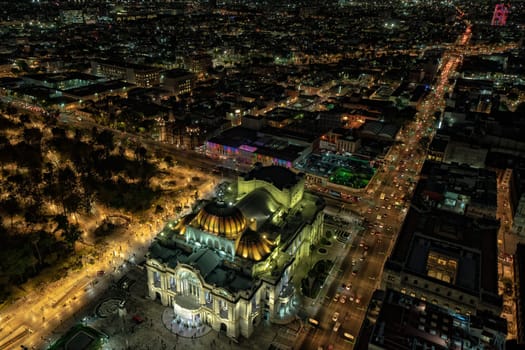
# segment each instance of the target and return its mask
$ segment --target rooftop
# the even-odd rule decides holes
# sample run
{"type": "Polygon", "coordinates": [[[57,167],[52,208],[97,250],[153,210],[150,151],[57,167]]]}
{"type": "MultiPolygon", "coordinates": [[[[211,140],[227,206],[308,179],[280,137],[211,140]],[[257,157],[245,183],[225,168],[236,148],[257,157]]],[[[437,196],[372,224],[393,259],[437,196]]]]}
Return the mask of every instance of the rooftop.
{"type": "Polygon", "coordinates": [[[465,165],[438,163],[430,161],[426,161],[421,172],[421,178],[416,190],[416,197],[421,200],[427,203],[431,203],[441,209],[468,215],[470,209],[475,207],[488,208],[495,213],[495,209],[497,206],[497,177],[495,172],[482,168],[473,168],[465,165]]]}
{"type": "Polygon", "coordinates": [[[306,150],[307,146],[300,146],[276,137],[271,134],[258,132],[258,131],[241,127],[237,127],[226,130],[219,135],[212,138],[207,142],[237,149],[242,149],[248,152],[252,152],[258,154],[265,155],[292,162],[295,160],[306,150]]]}
{"type": "MultiPolygon", "coordinates": [[[[477,349],[503,349],[501,341],[506,336],[506,324],[503,319],[488,314],[485,318],[471,317],[451,312],[436,305],[406,295],[393,290],[387,290],[384,294],[384,299],[378,301],[380,308],[372,333],[369,339],[369,343],[385,349],[399,350],[408,349],[439,349],[458,350],[472,347],[477,345],[477,349]],[[478,331],[483,329],[483,333],[478,331]]],[[[375,312],[369,308],[368,313],[375,312]]]]}
{"type": "Polygon", "coordinates": [[[476,296],[490,298],[498,295],[497,272],[497,234],[499,226],[499,221],[487,219],[474,219],[461,215],[440,210],[433,210],[425,211],[412,207],[409,211],[392,253],[386,264],[389,268],[400,269],[418,276],[449,286],[476,296]],[[448,268],[444,271],[437,271],[432,264],[433,259],[441,259],[448,262],[448,268]]]}
{"type": "Polygon", "coordinates": [[[263,180],[268,182],[272,184],[280,190],[282,190],[286,188],[290,188],[298,184],[302,176],[286,168],[278,166],[270,166],[264,167],[260,166],[256,167],[246,174],[244,175],[244,179],[248,181],[254,179],[263,180]]]}
{"type": "Polygon", "coordinates": [[[396,125],[387,123],[383,123],[375,121],[367,121],[363,126],[361,132],[363,134],[368,134],[372,135],[386,138],[390,139],[394,139],[399,129],[396,125]]]}

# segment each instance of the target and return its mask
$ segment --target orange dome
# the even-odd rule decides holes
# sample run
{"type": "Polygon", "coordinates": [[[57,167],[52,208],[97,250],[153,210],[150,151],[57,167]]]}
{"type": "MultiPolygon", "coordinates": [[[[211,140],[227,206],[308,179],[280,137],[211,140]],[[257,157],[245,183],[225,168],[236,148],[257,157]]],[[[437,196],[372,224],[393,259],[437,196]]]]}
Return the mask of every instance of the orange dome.
{"type": "Polygon", "coordinates": [[[266,257],[271,251],[271,243],[264,237],[263,237],[258,233],[251,230],[247,230],[242,236],[239,240],[236,249],[236,254],[242,257],[255,261],[259,261],[266,257]]]}
{"type": "Polygon", "coordinates": [[[240,233],[241,233],[247,228],[247,221],[241,211],[235,207],[215,202],[210,202],[203,207],[197,215],[195,220],[200,229],[218,236],[223,236],[229,239],[236,239],[240,233]]]}

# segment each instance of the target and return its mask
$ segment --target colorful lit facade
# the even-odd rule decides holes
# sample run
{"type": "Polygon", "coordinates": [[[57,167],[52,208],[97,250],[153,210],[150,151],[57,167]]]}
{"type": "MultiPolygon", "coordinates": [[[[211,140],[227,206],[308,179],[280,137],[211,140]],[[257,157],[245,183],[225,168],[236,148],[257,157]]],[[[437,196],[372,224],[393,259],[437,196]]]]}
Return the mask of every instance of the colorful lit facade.
{"type": "Polygon", "coordinates": [[[251,166],[256,163],[260,163],[266,165],[275,165],[287,168],[291,168],[293,164],[291,160],[281,159],[275,156],[262,154],[257,152],[257,147],[246,145],[242,145],[238,147],[223,145],[207,141],[206,144],[206,152],[209,157],[223,159],[233,159],[240,164],[251,166]]]}
{"type": "Polygon", "coordinates": [[[298,304],[295,285],[297,269],[310,258],[310,246],[318,242],[322,236],[324,202],[318,197],[304,191],[304,176],[282,167],[272,166],[266,167],[258,166],[244,176],[238,178],[236,183],[218,187],[217,198],[199,206],[190,214],[173,223],[168,224],[150,248],[146,265],[149,297],[172,307],[176,316],[181,318],[190,326],[205,324],[233,338],[250,337],[258,324],[264,319],[284,321],[294,319],[298,304]]]}
{"type": "Polygon", "coordinates": [[[491,23],[491,25],[496,26],[502,26],[506,25],[507,20],[509,11],[510,5],[501,3],[495,5],[494,11],[491,23]]]}

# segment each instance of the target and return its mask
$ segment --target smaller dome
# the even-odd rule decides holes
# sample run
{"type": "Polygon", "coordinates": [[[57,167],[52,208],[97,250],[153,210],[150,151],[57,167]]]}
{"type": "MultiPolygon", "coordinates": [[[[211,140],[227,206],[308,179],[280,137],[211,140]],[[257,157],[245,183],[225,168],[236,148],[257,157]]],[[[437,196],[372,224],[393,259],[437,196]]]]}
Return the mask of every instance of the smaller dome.
{"type": "Polygon", "coordinates": [[[236,254],[241,257],[255,261],[259,261],[263,259],[271,252],[272,248],[272,244],[265,237],[258,233],[248,229],[242,236],[239,240],[236,249],[236,254]]]}
{"type": "Polygon", "coordinates": [[[195,219],[200,228],[212,234],[225,237],[229,239],[236,239],[240,233],[241,233],[247,228],[247,220],[239,209],[233,206],[229,206],[222,203],[212,202],[208,203],[200,210],[195,219]]]}

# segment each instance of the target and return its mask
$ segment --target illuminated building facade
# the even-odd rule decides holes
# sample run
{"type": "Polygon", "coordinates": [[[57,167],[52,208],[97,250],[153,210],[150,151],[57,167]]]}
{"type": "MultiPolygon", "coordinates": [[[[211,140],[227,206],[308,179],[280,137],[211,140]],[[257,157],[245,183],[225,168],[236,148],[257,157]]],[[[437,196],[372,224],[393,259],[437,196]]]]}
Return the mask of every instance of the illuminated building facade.
{"type": "Polygon", "coordinates": [[[92,74],[103,76],[112,79],[119,79],[136,85],[142,87],[150,87],[159,85],[160,81],[160,70],[157,68],[126,63],[122,62],[102,61],[91,61],[92,74]]]}
{"type": "Polygon", "coordinates": [[[174,69],[164,73],[164,74],[161,78],[161,87],[167,90],[174,95],[179,95],[191,93],[195,85],[196,79],[196,75],[188,71],[180,69],[174,69]]]}
{"type": "Polygon", "coordinates": [[[235,127],[224,131],[220,134],[210,139],[206,142],[206,155],[211,158],[233,162],[244,167],[253,167],[257,162],[266,166],[275,165],[287,168],[292,168],[296,162],[303,158],[311,152],[312,147],[312,143],[280,136],[276,134],[267,133],[242,127],[235,127]]]}
{"type": "Polygon", "coordinates": [[[318,197],[304,191],[304,176],[282,167],[272,166],[267,167],[257,166],[251,171],[238,179],[236,183],[219,185],[216,198],[198,205],[192,213],[173,223],[167,225],[150,248],[146,265],[149,297],[172,307],[176,316],[182,318],[189,326],[205,324],[225,333],[231,338],[250,337],[256,327],[264,318],[272,321],[294,319],[297,305],[296,291],[293,281],[298,268],[310,255],[310,246],[321,240],[324,202],[318,197]]]}
{"type": "Polygon", "coordinates": [[[246,165],[251,165],[259,162],[267,165],[274,164],[288,168],[292,168],[292,160],[281,159],[271,155],[267,155],[256,152],[258,148],[247,145],[240,145],[238,148],[226,145],[217,144],[212,142],[207,142],[206,145],[207,154],[211,157],[235,159],[236,162],[246,165]]]}

